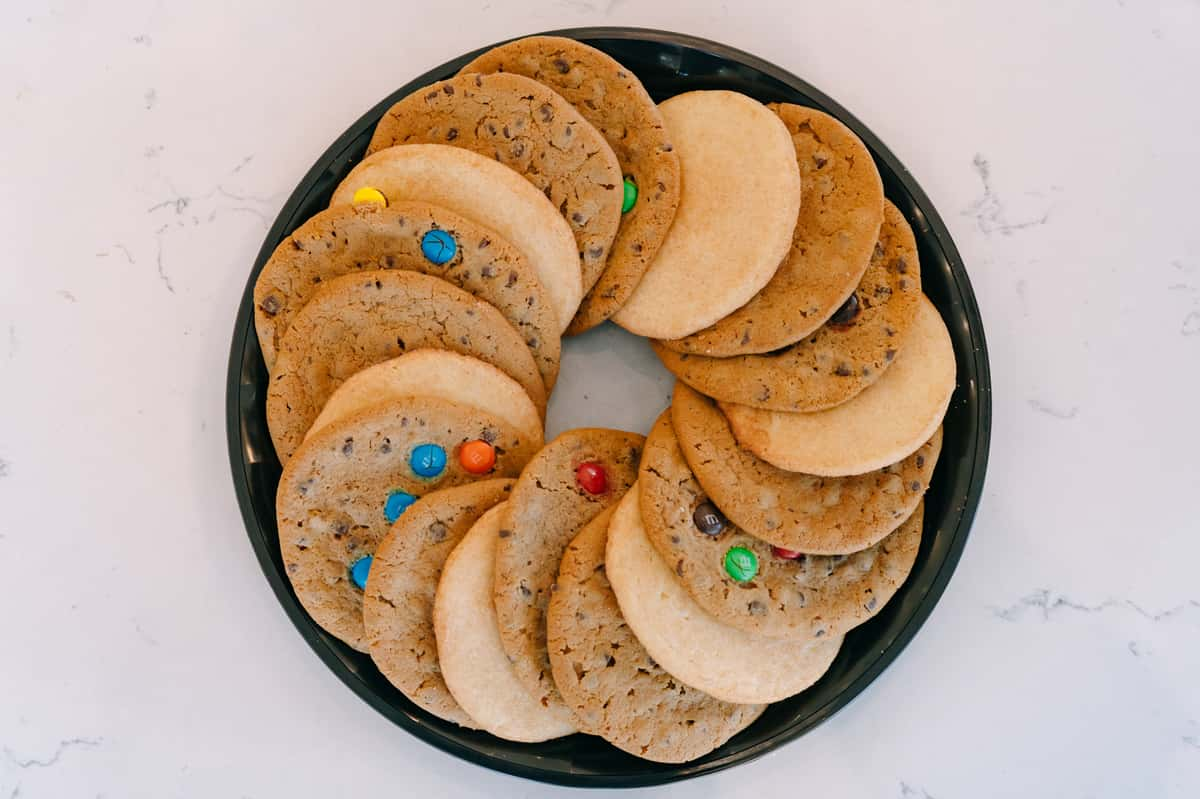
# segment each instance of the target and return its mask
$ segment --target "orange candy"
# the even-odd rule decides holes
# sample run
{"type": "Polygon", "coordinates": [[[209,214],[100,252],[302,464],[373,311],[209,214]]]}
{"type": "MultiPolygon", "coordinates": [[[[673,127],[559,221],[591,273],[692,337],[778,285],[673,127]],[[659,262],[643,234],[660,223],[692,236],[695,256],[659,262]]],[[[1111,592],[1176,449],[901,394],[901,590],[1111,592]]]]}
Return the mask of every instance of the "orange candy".
{"type": "Polygon", "coordinates": [[[459,451],[459,461],[463,468],[471,474],[483,474],[489,472],[494,466],[496,459],[495,450],[490,444],[482,440],[472,440],[463,444],[459,451]]]}

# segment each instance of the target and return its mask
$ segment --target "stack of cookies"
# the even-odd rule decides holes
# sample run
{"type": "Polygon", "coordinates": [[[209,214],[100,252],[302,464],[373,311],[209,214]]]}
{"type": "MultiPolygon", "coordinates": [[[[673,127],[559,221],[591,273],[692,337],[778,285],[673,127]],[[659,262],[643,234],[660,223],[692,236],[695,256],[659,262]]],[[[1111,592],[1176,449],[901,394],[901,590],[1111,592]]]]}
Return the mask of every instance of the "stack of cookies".
{"type": "Polygon", "coordinates": [[[568,38],[530,37],[488,51],[450,77],[398,101],[379,122],[366,156],[334,191],[330,205],[280,243],[255,286],[256,327],[270,378],[266,417],[283,471],[276,496],[280,552],[297,597],[317,624],[371,659],[415,705],[442,719],[516,741],[541,741],[577,732],[597,735],[637,757],[679,763],[707,754],[754,721],[768,704],[805,690],[829,668],[847,631],[877,614],[913,567],[921,536],[923,499],[941,448],[940,424],[956,381],[946,327],[923,294],[913,230],[887,200],[869,151],[848,129],[824,113],[793,105],[765,105],[732,91],[690,91],[655,105],[635,75],[605,54],[568,38]],[[647,339],[678,380],[671,404],[647,435],[595,428],[570,430],[543,446],[545,409],[557,378],[562,340],[609,320],[647,339]]]}

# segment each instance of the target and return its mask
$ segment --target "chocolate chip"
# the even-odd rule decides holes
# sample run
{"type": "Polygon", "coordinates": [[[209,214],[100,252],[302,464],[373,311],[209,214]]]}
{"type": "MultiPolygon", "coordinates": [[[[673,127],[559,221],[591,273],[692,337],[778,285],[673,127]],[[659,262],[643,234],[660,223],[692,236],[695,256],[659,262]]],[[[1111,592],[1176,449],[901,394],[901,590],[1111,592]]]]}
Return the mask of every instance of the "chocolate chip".
{"type": "Polygon", "coordinates": [[[845,327],[851,325],[860,312],[860,305],[857,293],[852,293],[850,296],[829,319],[829,324],[834,327],[845,327]]]}
{"type": "Polygon", "coordinates": [[[674,147],[670,144],[665,144],[659,147],[659,152],[672,152],[674,147]]]}
{"type": "Polygon", "coordinates": [[[748,610],[751,616],[762,616],[766,614],[766,607],[760,600],[753,600],[748,605],[748,610]]]}
{"type": "Polygon", "coordinates": [[[511,288],[517,283],[518,279],[518,275],[516,271],[510,271],[506,283],[506,288],[511,288]]]}
{"type": "Polygon", "coordinates": [[[507,139],[511,138],[511,133],[508,125],[503,125],[502,132],[503,136],[507,139]]]}
{"type": "Polygon", "coordinates": [[[905,279],[900,279],[898,283],[900,290],[907,290],[908,286],[908,281],[905,279]]]}
{"type": "Polygon", "coordinates": [[[806,596],[802,591],[798,591],[797,594],[796,606],[802,608],[806,606],[806,596]]]}
{"type": "Polygon", "coordinates": [[[814,637],[819,638],[825,635],[826,633],[825,629],[819,629],[814,633],[814,637]]]}
{"type": "Polygon", "coordinates": [[[458,136],[458,132],[457,128],[449,128],[446,134],[446,140],[451,141],[455,140],[458,136]]]}
{"type": "Polygon", "coordinates": [[[829,160],[819,155],[814,155],[813,159],[816,169],[820,169],[824,167],[829,160]]]}
{"type": "Polygon", "coordinates": [[[702,502],[695,510],[693,514],[693,521],[698,530],[705,535],[714,536],[720,535],[724,529],[726,524],[725,520],[718,509],[710,502],[702,502]]]}
{"type": "Polygon", "coordinates": [[[905,258],[902,256],[896,261],[896,268],[899,273],[903,274],[907,274],[907,263],[905,258]]]}
{"type": "Polygon", "coordinates": [[[310,478],[297,486],[297,490],[300,496],[306,496],[309,490],[313,486],[314,480],[310,478]]]}
{"type": "Polygon", "coordinates": [[[921,486],[920,482],[915,480],[910,483],[909,487],[911,491],[915,492],[920,490],[921,486]]]}
{"type": "Polygon", "coordinates": [[[761,402],[765,402],[769,399],[771,395],[771,391],[769,387],[764,387],[760,391],[756,397],[757,401],[761,402]]]}
{"type": "Polygon", "coordinates": [[[447,84],[443,86],[443,92],[447,95],[453,95],[455,92],[453,85],[447,84]]]}
{"type": "Polygon", "coordinates": [[[384,262],[387,268],[393,268],[395,265],[395,257],[392,255],[386,255],[384,258],[384,262]]]}
{"type": "Polygon", "coordinates": [[[917,468],[923,468],[925,461],[925,456],[918,454],[916,458],[916,464],[917,468]]]}
{"type": "Polygon", "coordinates": [[[348,533],[349,528],[347,523],[344,521],[339,521],[333,525],[333,530],[334,538],[339,540],[348,533]]]}
{"type": "Polygon", "coordinates": [[[540,106],[539,111],[540,115],[543,122],[549,122],[553,120],[554,116],[554,112],[552,106],[548,103],[544,103],[540,106]]]}
{"type": "Polygon", "coordinates": [[[477,74],[474,80],[475,84],[478,88],[482,86],[482,80],[481,76],[477,74]]]}
{"type": "Polygon", "coordinates": [[[853,370],[847,365],[843,363],[837,366],[834,370],[834,375],[842,377],[852,376],[853,370]]]}
{"type": "Polygon", "coordinates": [[[525,151],[525,143],[518,141],[513,143],[511,148],[512,158],[521,158],[525,151]]]}
{"type": "Polygon", "coordinates": [[[489,247],[491,243],[490,238],[485,237],[480,240],[478,247],[480,249],[485,249],[489,247]]]}
{"type": "Polygon", "coordinates": [[[343,455],[348,456],[352,454],[354,449],[353,439],[354,438],[350,437],[345,439],[341,450],[343,455]]]}
{"type": "Polygon", "coordinates": [[[486,428],[481,432],[480,438],[487,443],[492,444],[496,441],[498,437],[496,432],[490,428],[486,428]]]}
{"type": "Polygon", "coordinates": [[[746,329],[743,333],[740,342],[742,346],[749,344],[751,338],[749,329],[746,329]]]}
{"type": "Polygon", "coordinates": [[[569,64],[564,58],[555,58],[552,63],[560,74],[565,74],[571,69],[569,64]]]}
{"type": "Polygon", "coordinates": [[[519,589],[518,589],[522,596],[527,598],[532,596],[532,592],[523,582],[519,585],[519,589]]]}
{"type": "Polygon", "coordinates": [[[498,533],[499,538],[507,538],[512,536],[513,532],[509,529],[500,529],[498,533]]]}
{"type": "Polygon", "coordinates": [[[615,658],[610,654],[607,658],[606,663],[606,667],[610,668],[615,666],[616,662],[615,658]]]}
{"type": "Polygon", "coordinates": [[[428,529],[429,538],[434,542],[440,542],[444,540],[448,532],[448,529],[444,523],[438,521],[430,525],[428,529]]]}
{"type": "Polygon", "coordinates": [[[675,567],[675,571],[678,576],[683,577],[683,559],[679,559],[675,567]]]}
{"type": "Polygon", "coordinates": [[[894,349],[889,349],[885,351],[885,360],[890,363],[894,358],[897,351],[894,349]]]}
{"type": "Polygon", "coordinates": [[[396,340],[397,345],[400,350],[406,350],[406,345],[403,339],[398,336],[396,340]]]}
{"type": "Polygon", "coordinates": [[[631,251],[636,254],[640,254],[643,249],[642,243],[636,243],[631,246],[631,251]]]}
{"type": "Polygon", "coordinates": [[[260,307],[264,314],[270,317],[275,316],[281,308],[281,304],[278,298],[273,295],[268,295],[264,300],[260,307]]]}
{"type": "Polygon", "coordinates": [[[383,454],[389,454],[392,449],[390,439],[385,437],[380,445],[380,452],[383,454]]]}
{"type": "Polygon", "coordinates": [[[490,264],[481,268],[481,277],[486,278],[490,278],[494,277],[495,272],[493,267],[490,264]]]}
{"type": "Polygon", "coordinates": [[[873,596],[864,604],[864,608],[869,612],[874,611],[877,606],[877,599],[873,596]]]}
{"type": "Polygon", "coordinates": [[[572,221],[577,224],[581,224],[584,222],[584,218],[582,214],[576,211],[572,213],[571,217],[572,221]]]}
{"type": "Polygon", "coordinates": [[[874,258],[881,258],[884,254],[884,249],[881,243],[877,241],[874,247],[874,258]]]}
{"type": "Polygon", "coordinates": [[[293,575],[298,571],[298,563],[288,563],[286,566],[287,573],[293,575]]]}
{"type": "Polygon", "coordinates": [[[429,100],[435,99],[437,96],[437,92],[438,91],[434,90],[429,92],[425,95],[424,99],[429,100]]]}

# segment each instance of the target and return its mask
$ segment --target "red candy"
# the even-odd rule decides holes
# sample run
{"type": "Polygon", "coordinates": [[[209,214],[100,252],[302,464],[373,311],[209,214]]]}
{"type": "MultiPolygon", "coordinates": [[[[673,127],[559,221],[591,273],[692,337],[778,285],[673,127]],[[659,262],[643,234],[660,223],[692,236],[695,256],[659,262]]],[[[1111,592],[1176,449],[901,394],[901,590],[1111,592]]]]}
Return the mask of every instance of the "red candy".
{"type": "Polygon", "coordinates": [[[584,462],[576,469],[576,480],[580,487],[590,494],[597,495],[605,493],[608,488],[607,476],[604,468],[601,464],[593,462],[584,462]]]}
{"type": "Polygon", "coordinates": [[[775,556],[786,559],[796,559],[802,557],[803,553],[776,546],[772,546],[772,552],[775,556]]]}

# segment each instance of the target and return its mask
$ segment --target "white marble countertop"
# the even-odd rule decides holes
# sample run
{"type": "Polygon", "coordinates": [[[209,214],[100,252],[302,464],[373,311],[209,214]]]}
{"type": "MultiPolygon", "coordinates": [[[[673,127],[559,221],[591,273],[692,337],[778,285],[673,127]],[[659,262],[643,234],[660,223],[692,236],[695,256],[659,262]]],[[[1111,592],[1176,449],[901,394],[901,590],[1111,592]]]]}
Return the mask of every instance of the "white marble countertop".
{"type": "MultiPolygon", "coordinates": [[[[831,94],[871,127],[911,169],[943,214],[967,263],[986,323],[994,382],[994,440],[985,496],[959,569],[926,626],[893,666],[831,722],[754,764],[658,791],[666,796],[814,796],[960,799],[988,797],[1194,797],[1200,793],[1200,263],[1197,187],[1200,183],[1200,6],[1193,0],[980,3],[565,0],[517,5],[494,0],[200,3],[5,0],[0,6],[0,215],[5,221],[0,293],[0,799],[22,797],[547,796],[556,790],[470,766],[407,736],[355,697],[313,655],[276,603],[249,548],[230,481],[223,421],[225,363],[235,307],[268,223],[312,160],[358,115],[397,86],[446,59],[499,38],[568,25],[619,24],[673,29],[723,41],[778,63],[831,94]]],[[[619,397],[598,393],[583,407],[556,397],[555,422],[620,421],[619,397]]],[[[631,377],[652,388],[666,383],[644,363],[631,377]]]]}

